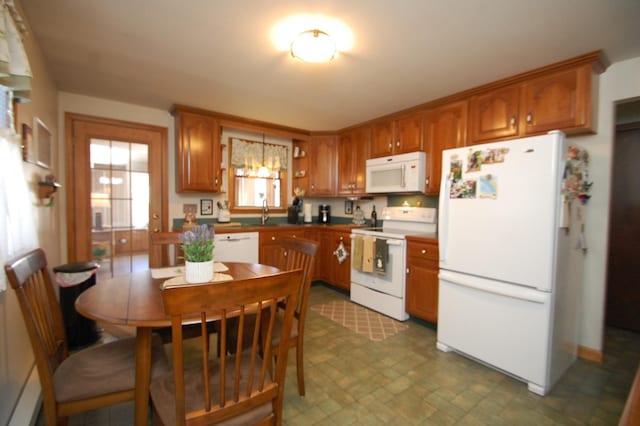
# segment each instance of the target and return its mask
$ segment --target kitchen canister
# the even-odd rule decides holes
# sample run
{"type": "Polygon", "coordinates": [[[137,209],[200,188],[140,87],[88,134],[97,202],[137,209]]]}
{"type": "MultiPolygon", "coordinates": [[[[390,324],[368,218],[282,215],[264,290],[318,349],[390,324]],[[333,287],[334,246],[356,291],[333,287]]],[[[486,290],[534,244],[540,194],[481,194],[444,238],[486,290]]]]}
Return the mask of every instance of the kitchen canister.
{"type": "Polygon", "coordinates": [[[311,223],[312,221],[312,204],[308,202],[305,202],[303,206],[304,218],[304,223],[311,223]]]}

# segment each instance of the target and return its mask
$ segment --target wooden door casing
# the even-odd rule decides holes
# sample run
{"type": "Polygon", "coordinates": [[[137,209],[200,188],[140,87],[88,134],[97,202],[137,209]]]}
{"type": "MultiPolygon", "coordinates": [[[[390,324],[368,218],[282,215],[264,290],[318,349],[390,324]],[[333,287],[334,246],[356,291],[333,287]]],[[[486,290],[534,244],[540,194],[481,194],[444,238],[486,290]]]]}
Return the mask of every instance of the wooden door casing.
{"type": "Polygon", "coordinates": [[[67,244],[67,257],[69,262],[91,261],[92,257],[92,241],[91,234],[92,224],[90,198],[91,190],[90,152],[89,147],[91,138],[124,141],[149,145],[149,230],[168,230],[169,224],[167,195],[168,191],[167,128],[137,123],[70,113],[65,114],[66,150],[66,184],[67,244]]]}

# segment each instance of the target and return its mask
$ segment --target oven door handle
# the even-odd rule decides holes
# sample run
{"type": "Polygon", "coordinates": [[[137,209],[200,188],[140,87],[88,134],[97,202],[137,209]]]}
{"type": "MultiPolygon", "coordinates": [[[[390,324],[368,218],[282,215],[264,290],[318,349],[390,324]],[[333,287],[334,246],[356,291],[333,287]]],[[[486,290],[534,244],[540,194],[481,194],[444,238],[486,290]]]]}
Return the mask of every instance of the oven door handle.
{"type": "Polygon", "coordinates": [[[402,246],[403,244],[401,240],[397,240],[387,239],[386,241],[388,246],[402,246]]]}

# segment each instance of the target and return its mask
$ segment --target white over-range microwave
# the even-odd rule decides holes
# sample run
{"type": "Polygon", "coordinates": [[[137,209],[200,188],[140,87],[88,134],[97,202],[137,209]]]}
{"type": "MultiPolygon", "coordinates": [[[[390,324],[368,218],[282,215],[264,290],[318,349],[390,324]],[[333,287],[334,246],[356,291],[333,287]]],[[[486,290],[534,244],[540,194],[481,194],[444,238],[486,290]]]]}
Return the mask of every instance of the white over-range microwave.
{"type": "Polygon", "coordinates": [[[424,192],[425,188],[426,162],[426,153],[419,151],[409,153],[401,154],[385,157],[370,159],[366,161],[366,193],[392,193],[415,192],[424,192]]]}

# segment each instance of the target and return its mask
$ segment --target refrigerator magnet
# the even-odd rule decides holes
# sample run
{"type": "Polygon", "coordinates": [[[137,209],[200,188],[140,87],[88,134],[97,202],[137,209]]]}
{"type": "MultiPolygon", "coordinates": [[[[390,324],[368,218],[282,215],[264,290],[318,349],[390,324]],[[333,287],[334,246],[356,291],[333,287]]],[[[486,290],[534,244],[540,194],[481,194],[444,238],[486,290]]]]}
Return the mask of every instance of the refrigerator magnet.
{"type": "Polygon", "coordinates": [[[462,179],[462,162],[460,159],[456,159],[452,158],[451,161],[450,168],[453,182],[454,181],[458,181],[462,179]]]}
{"type": "Polygon", "coordinates": [[[478,183],[479,187],[479,198],[497,199],[497,176],[490,174],[478,177],[480,178],[478,183]]]}
{"type": "Polygon", "coordinates": [[[466,171],[467,173],[472,172],[476,172],[481,170],[482,160],[482,151],[476,151],[470,150],[468,156],[468,162],[466,171]]]}

